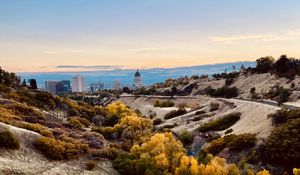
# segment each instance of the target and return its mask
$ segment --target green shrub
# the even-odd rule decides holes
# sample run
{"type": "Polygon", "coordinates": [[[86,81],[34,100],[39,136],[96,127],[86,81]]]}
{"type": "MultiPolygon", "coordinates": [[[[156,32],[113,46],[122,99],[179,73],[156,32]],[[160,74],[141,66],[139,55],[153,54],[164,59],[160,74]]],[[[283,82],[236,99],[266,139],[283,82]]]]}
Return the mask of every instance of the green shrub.
{"type": "Polygon", "coordinates": [[[216,131],[221,131],[230,127],[233,125],[240,119],[241,113],[237,112],[239,113],[234,113],[228,114],[220,118],[213,120],[201,125],[199,128],[200,133],[201,132],[216,131]]]}
{"type": "Polygon", "coordinates": [[[20,145],[20,143],[17,137],[11,133],[11,132],[7,130],[8,131],[1,131],[0,134],[0,147],[3,148],[15,149],[19,149],[20,145]]]}
{"type": "Polygon", "coordinates": [[[207,90],[208,95],[210,95],[214,97],[219,97],[230,98],[237,97],[239,95],[238,90],[236,87],[232,87],[224,86],[223,87],[216,89],[212,89],[212,88],[207,90]]]}
{"type": "Polygon", "coordinates": [[[91,153],[92,157],[95,158],[106,158],[112,160],[114,160],[119,154],[119,149],[118,149],[114,147],[108,147],[98,150],[93,150],[91,153]]]}
{"type": "Polygon", "coordinates": [[[83,125],[80,121],[80,118],[78,117],[70,117],[72,118],[68,118],[68,120],[70,127],[80,129],[84,127],[84,123],[83,125]]]}
{"type": "Polygon", "coordinates": [[[104,122],[105,126],[112,126],[112,127],[118,123],[120,119],[119,115],[111,113],[108,113],[105,118],[105,124],[104,122]]]}
{"type": "Polygon", "coordinates": [[[95,167],[97,163],[95,160],[88,160],[86,163],[86,169],[89,170],[93,170],[95,167]]]}
{"type": "Polygon", "coordinates": [[[228,146],[230,151],[239,151],[243,149],[251,148],[251,147],[255,146],[257,140],[255,134],[246,133],[244,134],[237,135],[231,140],[233,141],[229,142],[227,146],[228,146]]]}
{"type": "Polygon", "coordinates": [[[162,119],[158,118],[157,117],[154,121],[153,119],[153,125],[158,125],[162,123],[162,119]]]}
{"type": "Polygon", "coordinates": [[[99,133],[105,137],[103,138],[110,139],[111,139],[114,133],[115,132],[113,127],[100,127],[98,128],[93,128],[92,131],[99,133]]]}
{"type": "Polygon", "coordinates": [[[78,143],[67,142],[46,137],[42,137],[40,138],[39,138],[34,141],[34,145],[37,149],[41,151],[42,154],[46,157],[50,159],[56,160],[71,159],[76,157],[84,153],[88,150],[88,146],[86,144],[78,143]]]}
{"type": "Polygon", "coordinates": [[[230,151],[240,151],[244,149],[248,149],[253,147],[254,146],[255,146],[257,140],[255,134],[246,133],[244,134],[237,135],[233,134],[224,136],[214,140],[205,148],[205,152],[208,153],[215,155],[222,151],[225,148],[229,148],[230,151]]]}
{"type": "Polygon", "coordinates": [[[211,102],[210,105],[210,112],[215,111],[219,109],[219,103],[217,103],[211,102]]]}
{"type": "Polygon", "coordinates": [[[131,175],[135,175],[150,174],[148,175],[162,174],[162,172],[160,170],[160,169],[156,163],[150,160],[140,159],[134,155],[127,153],[122,153],[124,154],[120,154],[113,162],[113,166],[120,174],[131,175]]]}
{"type": "Polygon", "coordinates": [[[290,120],[300,118],[300,109],[291,109],[291,110],[286,108],[282,108],[284,109],[279,110],[275,113],[273,114],[269,114],[271,115],[267,116],[272,118],[272,124],[276,125],[283,124],[290,120]]]}
{"type": "Polygon", "coordinates": [[[167,107],[173,107],[175,105],[174,102],[170,101],[171,100],[162,101],[162,102],[158,100],[156,100],[154,104],[154,107],[162,107],[160,108],[167,107]]]}
{"type": "Polygon", "coordinates": [[[194,135],[191,133],[187,131],[184,131],[180,133],[178,137],[181,142],[185,145],[189,145],[193,143],[194,139],[194,135]]]}
{"type": "Polygon", "coordinates": [[[173,110],[168,113],[164,116],[164,119],[169,119],[182,115],[186,114],[187,112],[185,108],[180,108],[177,110],[173,110]]]}
{"type": "Polygon", "coordinates": [[[266,161],[276,165],[284,165],[291,168],[300,165],[300,128],[300,118],[299,118],[288,121],[287,123],[280,125],[274,129],[273,130],[268,138],[262,147],[262,151],[264,158],[266,161]]]}
{"type": "Polygon", "coordinates": [[[197,115],[201,115],[207,113],[203,110],[199,110],[201,111],[198,111],[194,114],[197,115]]]}
{"type": "Polygon", "coordinates": [[[233,129],[229,128],[231,129],[226,130],[224,134],[229,134],[229,133],[233,132],[233,129]]]}

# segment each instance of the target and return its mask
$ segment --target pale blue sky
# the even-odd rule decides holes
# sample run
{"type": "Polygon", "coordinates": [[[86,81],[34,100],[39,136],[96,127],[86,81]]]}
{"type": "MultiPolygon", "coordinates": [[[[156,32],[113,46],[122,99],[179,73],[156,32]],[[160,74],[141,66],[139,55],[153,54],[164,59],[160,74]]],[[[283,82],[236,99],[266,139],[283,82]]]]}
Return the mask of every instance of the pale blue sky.
{"type": "Polygon", "coordinates": [[[12,71],[65,71],[65,69],[58,69],[58,65],[75,65],[79,66],[108,65],[121,66],[133,68],[144,67],[169,67],[248,60],[255,60],[258,56],[288,54],[295,57],[300,57],[300,1],[293,0],[164,0],[0,0],[0,65],[12,71]]]}

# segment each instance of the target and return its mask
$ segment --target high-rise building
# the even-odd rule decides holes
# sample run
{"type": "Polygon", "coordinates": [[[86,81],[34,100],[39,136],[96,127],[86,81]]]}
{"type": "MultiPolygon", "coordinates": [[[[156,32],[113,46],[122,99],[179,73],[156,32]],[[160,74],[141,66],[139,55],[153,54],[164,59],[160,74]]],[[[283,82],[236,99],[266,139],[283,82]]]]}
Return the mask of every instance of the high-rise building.
{"type": "Polygon", "coordinates": [[[72,91],[75,92],[83,92],[85,90],[85,86],[84,79],[82,76],[78,75],[76,75],[76,76],[72,78],[72,91]]]}
{"type": "Polygon", "coordinates": [[[94,83],[90,84],[90,91],[93,92],[94,92],[104,89],[104,83],[97,82],[99,83],[94,83]]]}
{"type": "Polygon", "coordinates": [[[71,90],[70,81],[68,80],[64,80],[62,81],[46,81],[45,84],[46,91],[51,93],[59,95],[62,94],[71,92],[71,90]]]}
{"type": "Polygon", "coordinates": [[[114,90],[120,90],[121,89],[121,85],[120,80],[115,80],[114,83],[114,90]]]}
{"type": "Polygon", "coordinates": [[[45,85],[46,91],[53,94],[57,94],[57,89],[56,91],[57,88],[57,84],[60,82],[58,81],[45,81],[45,85]]]}
{"type": "Polygon", "coordinates": [[[141,75],[138,69],[134,76],[133,88],[136,89],[143,87],[143,84],[141,75]]]}

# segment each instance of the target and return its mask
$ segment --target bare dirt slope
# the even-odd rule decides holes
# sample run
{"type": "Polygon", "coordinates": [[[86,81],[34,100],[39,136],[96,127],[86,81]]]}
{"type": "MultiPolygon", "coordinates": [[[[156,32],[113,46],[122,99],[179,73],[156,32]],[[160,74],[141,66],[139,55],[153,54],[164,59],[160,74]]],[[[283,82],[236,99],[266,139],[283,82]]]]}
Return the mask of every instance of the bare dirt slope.
{"type": "MultiPolygon", "coordinates": [[[[179,100],[181,103],[185,101],[190,104],[192,101],[202,107],[202,108],[190,111],[186,114],[179,116],[166,120],[164,119],[164,115],[168,112],[175,108],[157,108],[153,107],[153,102],[156,98],[147,97],[133,98],[121,98],[120,100],[124,102],[127,105],[134,109],[138,109],[143,115],[148,116],[151,111],[156,113],[158,115],[153,119],[157,118],[161,118],[163,122],[155,127],[162,128],[170,128],[173,132],[179,133],[185,130],[192,131],[197,129],[200,125],[209,121],[223,116],[230,113],[237,112],[241,112],[241,119],[235,124],[231,128],[233,129],[233,133],[239,134],[246,133],[256,133],[258,138],[266,138],[269,134],[272,128],[272,123],[270,118],[268,118],[268,115],[275,112],[280,108],[275,106],[257,102],[247,101],[236,99],[218,99],[205,96],[197,96],[197,99],[194,97],[190,99],[177,99],[173,100],[176,104],[179,100]],[[210,103],[219,103],[219,109],[215,111],[210,111],[210,103]],[[197,111],[204,111],[204,114],[196,114],[197,111]]],[[[225,131],[218,132],[222,135],[225,131]]]]}
{"type": "Polygon", "coordinates": [[[39,134],[34,132],[12,126],[4,124],[0,122],[0,130],[8,129],[19,138],[21,145],[20,149],[16,150],[10,150],[4,149],[0,150],[0,174],[16,174],[35,175],[39,174],[44,175],[62,175],[60,174],[69,175],[73,175],[77,174],[88,175],[98,174],[109,175],[113,175],[118,173],[112,168],[111,162],[105,161],[99,162],[97,166],[93,171],[89,171],[85,170],[85,162],[84,158],[82,159],[70,161],[48,161],[45,157],[35,150],[32,144],[32,141],[40,136],[39,134]]]}

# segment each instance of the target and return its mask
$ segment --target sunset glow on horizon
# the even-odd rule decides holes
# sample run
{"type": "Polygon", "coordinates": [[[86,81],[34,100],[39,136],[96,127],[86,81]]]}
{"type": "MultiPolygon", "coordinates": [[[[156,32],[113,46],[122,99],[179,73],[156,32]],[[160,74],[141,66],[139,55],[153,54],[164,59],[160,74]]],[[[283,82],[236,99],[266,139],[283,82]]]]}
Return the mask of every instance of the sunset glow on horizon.
{"type": "Polygon", "coordinates": [[[271,55],[276,58],[283,54],[300,58],[300,2],[291,0],[282,1],[278,0],[249,0],[245,1],[235,0],[222,1],[198,0],[181,1],[177,0],[151,0],[147,1],[133,0],[123,1],[88,0],[90,1],[78,0],[70,1],[64,0],[40,1],[36,0],[12,0],[0,2],[0,58],[1,66],[8,71],[19,72],[47,72],[76,71],[122,69],[153,68],[157,67],[164,68],[221,63],[241,61],[254,61],[259,57],[271,55]]]}

